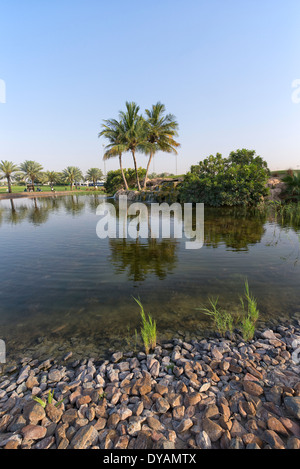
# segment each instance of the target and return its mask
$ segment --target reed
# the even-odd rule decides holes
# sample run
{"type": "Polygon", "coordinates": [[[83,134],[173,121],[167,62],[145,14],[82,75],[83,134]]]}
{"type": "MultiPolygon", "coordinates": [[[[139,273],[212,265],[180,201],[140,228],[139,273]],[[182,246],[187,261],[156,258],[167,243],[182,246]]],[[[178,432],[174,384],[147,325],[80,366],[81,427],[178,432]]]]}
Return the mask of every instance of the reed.
{"type": "Polygon", "coordinates": [[[210,308],[199,308],[203,313],[213,318],[213,320],[218,332],[223,336],[227,331],[232,332],[234,325],[234,320],[233,315],[226,311],[222,310],[218,307],[218,302],[219,298],[218,297],[214,299],[209,297],[209,301],[211,306],[210,308]]]}
{"type": "Polygon", "coordinates": [[[156,321],[152,319],[151,315],[148,314],[148,317],[146,317],[145,311],[140,299],[133,297],[135,301],[136,301],[140,308],[140,312],[142,321],[141,334],[145,349],[146,354],[149,354],[150,350],[153,350],[156,346],[157,334],[156,325],[156,321]]]}
{"type": "Polygon", "coordinates": [[[259,311],[257,305],[257,301],[250,292],[248,281],[246,278],[245,282],[245,286],[244,297],[240,297],[241,302],[243,311],[243,316],[240,322],[241,329],[244,340],[248,341],[253,339],[255,331],[255,323],[257,322],[259,315],[259,311]]]}

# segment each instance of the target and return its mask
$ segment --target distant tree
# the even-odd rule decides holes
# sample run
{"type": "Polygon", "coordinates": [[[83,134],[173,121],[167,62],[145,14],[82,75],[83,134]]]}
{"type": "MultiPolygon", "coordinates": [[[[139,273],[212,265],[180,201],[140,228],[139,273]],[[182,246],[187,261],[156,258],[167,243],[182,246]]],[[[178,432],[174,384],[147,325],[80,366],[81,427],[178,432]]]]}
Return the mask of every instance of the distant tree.
{"type": "Polygon", "coordinates": [[[3,174],[0,174],[0,179],[2,179],[6,178],[7,180],[8,188],[8,192],[11,193],[12,191],[11,187],[12,179],[16,172],[20,171],[19,170],[18,166],[16,165],[12,162],[5,160],[4,162],[3,159],[0,163],[0,172],[3,174]]]}
{"type": "Polygon", "coordinates": [[[47,182],[52,186],[55,184],[59,183],[61,180],[61,174],[57,172],[53,171],[46,171],[45,174],[45,182],[47,182]]]}
{"type": "Polygon", "coordinates": [[[73,185],[77,182],[79,182],[84,179],[81,170],[77,167],[73,166],[69,166],[62,171],[62,176],[64,181],[70,184],[71,188],[72,191],[73,189],[73,185]]]}
{"type": "Polygon", "coordinates": [[[93,182],[94,187],[96,187],[96,185],[97,181],[101,179],[103,176],[102,170],[97,168],[91,168],[87,171],[86,176],[86,178],[85,179],[93,182]]]}
{"type": "Polygon", "coordinates": [[[34,161],[28,160],[25,161],[25,162],[20,165],[20,170],[24,173],[26,178],[30,180],[33,186],[33,191],[34,189],[34,184],[36,179],[41,176],[42,171],[43,169],[42,165],[34,161]]]}

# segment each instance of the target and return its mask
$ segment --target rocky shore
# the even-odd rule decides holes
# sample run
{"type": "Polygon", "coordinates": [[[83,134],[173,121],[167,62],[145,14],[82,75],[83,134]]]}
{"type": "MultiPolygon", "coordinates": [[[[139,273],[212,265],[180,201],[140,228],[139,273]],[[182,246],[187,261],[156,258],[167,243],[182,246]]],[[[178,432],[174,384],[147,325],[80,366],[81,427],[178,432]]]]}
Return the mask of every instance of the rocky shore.
{"type": "Polygon", "coordinates": [[[178,339],[159,344],[151,355],[118,352],[113,353],[110,360],[99,361],[95,358],[73,361],[71,351],[59,361],[50,358],[41,362],[25,356],[17,366],[5,365],[0,378],[0,449],[215,449],[300,449],[300,321],[295,319],[292,324],[257,331],[254,339],[246,344],[237,333],[221,337],[204,338],[188,342],[178,339]],[[43,405],[35,400],[34,396],[45,401],[43,405]]]}

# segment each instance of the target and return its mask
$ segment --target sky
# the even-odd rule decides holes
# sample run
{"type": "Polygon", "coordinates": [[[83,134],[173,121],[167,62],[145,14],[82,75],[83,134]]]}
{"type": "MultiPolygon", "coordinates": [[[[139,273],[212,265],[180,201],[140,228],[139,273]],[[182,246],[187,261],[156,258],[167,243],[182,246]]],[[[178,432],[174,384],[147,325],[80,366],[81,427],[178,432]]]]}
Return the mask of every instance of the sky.
{"type": "MultiPolygon", "coordinates": [[[[18,164],[26,160],[35,160],[42,164],[45,170],[60,171],[70,165],[78,166],[84,172],[95,166],[106,172],[118,168],[118,158],[103,162],[105,140],[97,137],[104,119],[117,118],[120,110],[124,110],[126,101],[135,101],[143,112],[159,101],[165,105],[167,112],[175,115],[179,125],[178,141],[181,145],[177,156],[157,153],[149,171],[182,174],[207,156],[219,152],[225,157],[232,151],[242,148],[253,149],[266,160],[271,170],[300,167],[300,0],[294,0],[95,0],[0,0],[0,160],[9,160],[18,164]]],[[[133,167],[131,154],[124,154],[124,167],[133,167]]],[[[147,157],[141,154],[137,158],[139,166],[146,167],[147,157]]]]}

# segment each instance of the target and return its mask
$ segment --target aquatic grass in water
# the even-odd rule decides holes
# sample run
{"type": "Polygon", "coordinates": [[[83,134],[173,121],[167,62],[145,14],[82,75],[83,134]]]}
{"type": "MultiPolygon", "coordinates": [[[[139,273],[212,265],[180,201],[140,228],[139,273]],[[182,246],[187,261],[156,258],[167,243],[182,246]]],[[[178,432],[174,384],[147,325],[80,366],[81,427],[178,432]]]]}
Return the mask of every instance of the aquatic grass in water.
{"type": "Polygon", "coordinates": [[[141,334],[145,349],[147,355],[148,353],[149,355],[149,351],[154,349],[156,346],[156,323],[155,319],[154,322],[152,318],[148,313],[148,320],[146,317],[143,306],[140,300],[133,297],[134,299],[140,307],[141,311],[140,312],[142,320],[141,334]]]}
{"type": "Polygon", "coordinates": [[[249,288],[248,280],[245,280],[245,287],[244,298],[242,297],[240,298],[243,310],[243,316],[240,324],[242,332],[243,337],[245,341],[249,341],[253,338],[255,331],[255,323],[257,322],[259,315],[259,311],[257,307],[257,302],[255,298],[251,294],[249,288]]]}
{"type": "Polygon", "coordinates": [[[233,331],[234,320],[233,315],[226,311],[221,310],[217,305],[219,297],[215,298],[217,299],[209,298],[211,308],[199,308],[203,313],[213,318],[216,327],[218,332],[223,335],[228,331],[231,332],[233,331]]]}
{"type": "MultiPolygon", "coordinates": [[[[250,292],[248,281],[246,278],[244,296],[240,298],[242,306],[242,314],[239,320],[239,324],[244,340],[248,341],[253,338],[255,331],[255,323],[258,321],[259,313],[256,300],[250,292]]],[[[199,308],[203,313],[209,316],[213,319],[216,328],[219,333],[223,335],[228,331],[233,332],[235,321],[233,314],[222,310],[218,307],[218,303],[219,297],[215,298],[217,299],[209,298],[211,308],[199,308]]]]}

